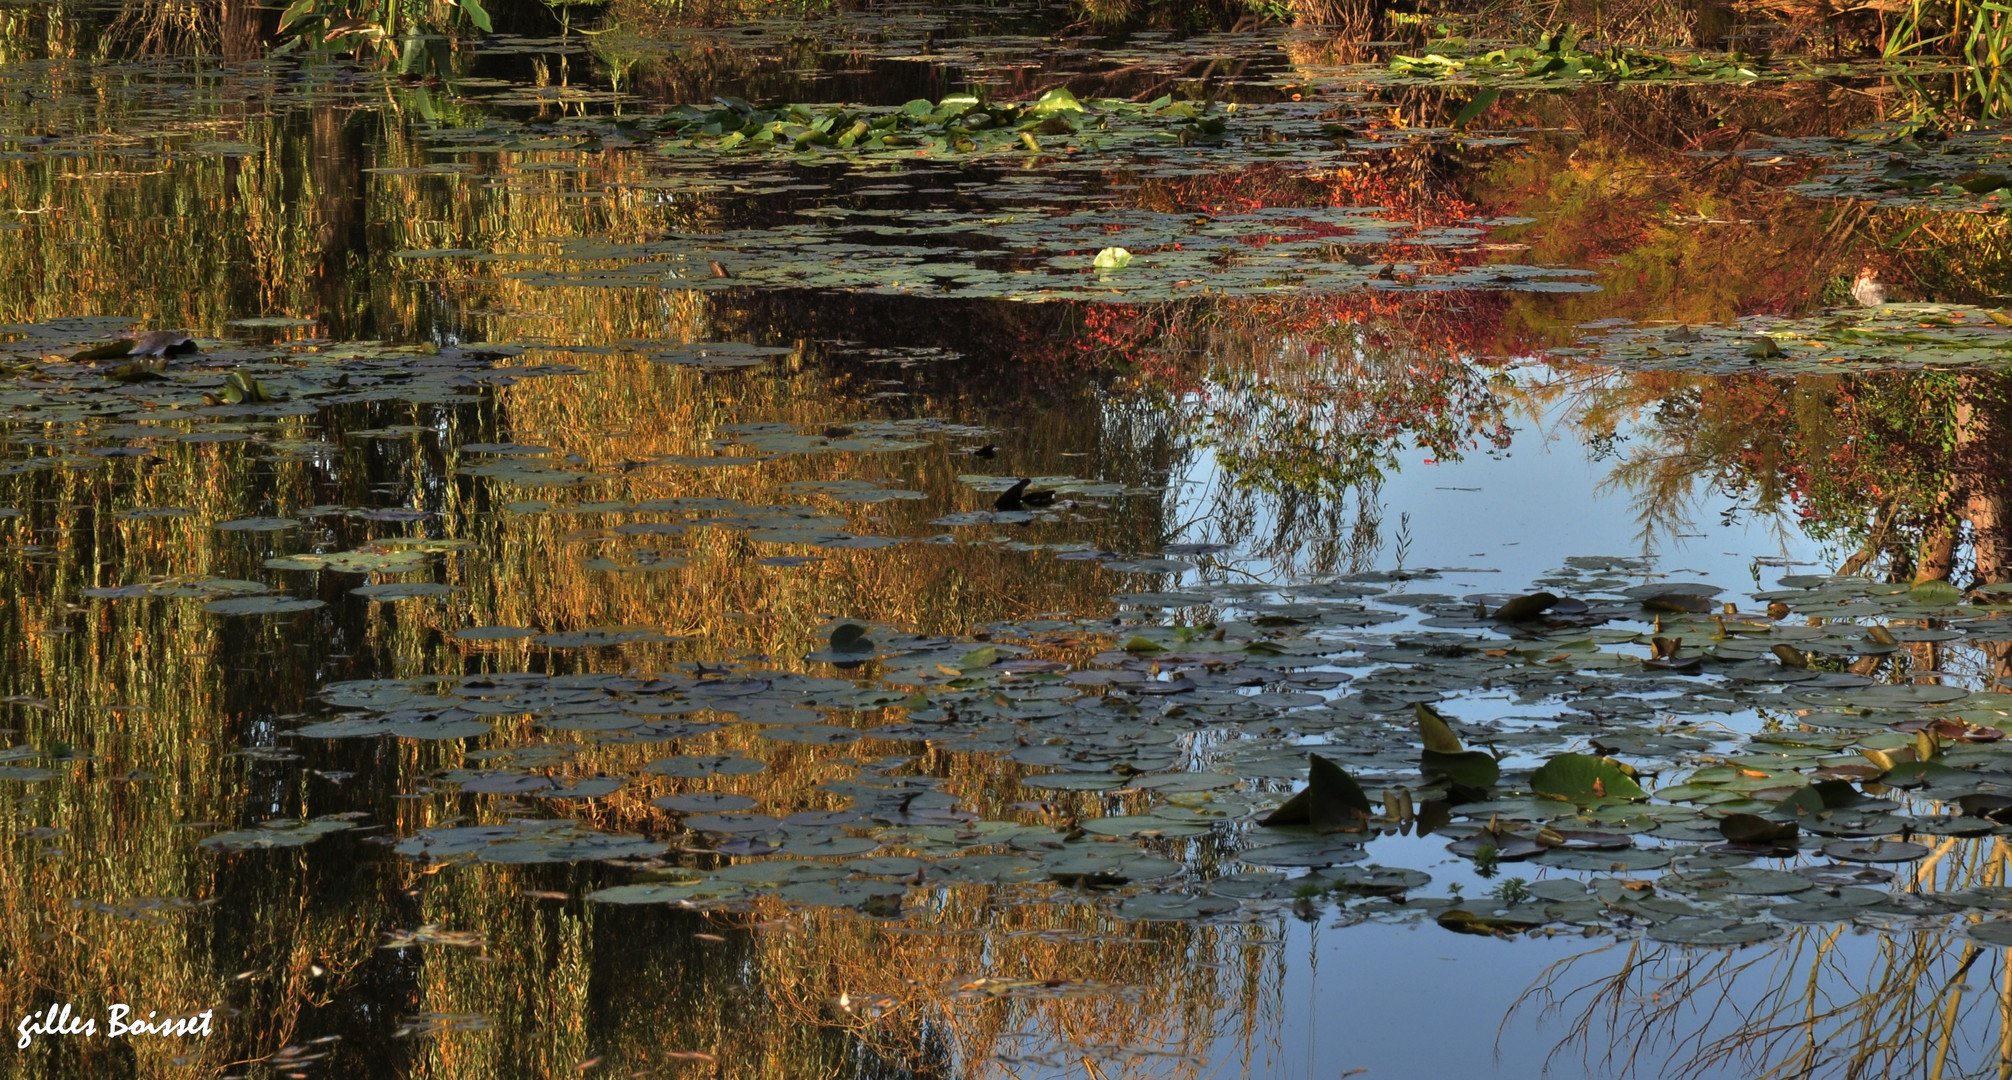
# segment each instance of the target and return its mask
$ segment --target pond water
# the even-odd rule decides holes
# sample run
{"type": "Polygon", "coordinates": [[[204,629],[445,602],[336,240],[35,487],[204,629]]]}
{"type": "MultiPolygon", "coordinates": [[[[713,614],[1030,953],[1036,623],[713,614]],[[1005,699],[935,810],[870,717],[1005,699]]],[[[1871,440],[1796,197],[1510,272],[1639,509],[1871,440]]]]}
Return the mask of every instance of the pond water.
{"type": "Polygon", "coordinates": [[[1500,1077],[2012,1076],[2012,731],[2011,314],[1997,124],[1935,124],[1949,70],[1813,60],[1682,64],[1651,79],[1563,83],[1528,64],[1444,82],[1310,28],[1091,35],[1062,7],[883,6],[686,26],[633,13],[560,33],[411,41],[402,75],[365,61],[162,47],[120,12],[10,7],[0,28],[0,866],[0,1012],[20,1037],[4,1076],[1500,1077]],[[105,1036],[112,1009],[201,1021],[205,1033],[105,1036]],[[96,1034],[43,1023],[65,1002],[96,1034]]]}

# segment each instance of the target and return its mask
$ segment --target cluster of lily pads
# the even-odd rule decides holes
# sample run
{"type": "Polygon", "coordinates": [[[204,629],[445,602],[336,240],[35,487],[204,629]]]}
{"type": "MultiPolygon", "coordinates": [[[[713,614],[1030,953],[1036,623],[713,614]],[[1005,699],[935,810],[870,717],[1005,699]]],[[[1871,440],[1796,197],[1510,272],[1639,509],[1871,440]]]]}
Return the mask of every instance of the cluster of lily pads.
{"type": "Polygon", "coordinates": [[[1396,292],[1491,291],[1585,292],[1599,289],[1586,269],[1460,259],[1453,253],[1480,243],[1493,219],[1454,226],[1419,227],[1354,208],[1269,209],[1205,216],[1143,210],[1062,210],[1039,208],[1006,213],[953,210],[877,210],[827,206],[799,211],[806,222],[757,228],[675,231],[642,244],[587,240],[561,242],[553,265],[509,271],[509,277],[545,287],[814,288],[929,297],[1144,302],[1221,293],[1256,295],[1361,289],[1396,292]],[[1097,266],[1098,253],[1115,247],[1130,254],[1120,265],[1097,266]]]}
{"type": "Polygon", "coordinates": [[[761,108],[735,97],[719,97],[717,109],[677,105],[659,120],[660,129],[673,136],[659,148],[666,153],[683,150],[728,151],[890,151],[903,154],[968,155],[1002,151],[1098,152],[1143,139],[1183,146],[1222,141],[1235,106],[1222,110],[1206,102],[1178,102],[1168,95],[1145,104],[1118,99],[1079,100],[1065,88],[1055,88],[1025,105],[993,101],[973,93],[951,95],[934,104],[919,98],[897,109],[792,104],[761,108]]]}
{"type": "Polygon", "coordinates": [[[1723,325],[1622,325],[1585,338],[1582,345],[1554,350],[1555,355],[1586,356],[1614,366],[1720,374],[1761,370],[1773,374],[2000,366],[2012,359],[2012,313],[1963,304],[1897,304],[1841,309],[1805,317],[1748,316],[1723,325]]]}
{"type": "MultiPolygon", "coordinates": [[[[458,404],[477,400],[482,394],[523,379],[580,372],[576,366],[556,364],[503,367],[497,362],[523,354],[523,347],[343,344],[318,339],[262,347],[234,341],[189,342],[187,351],[170,353],[134,351],[143,336],[132,333],[136,319],[95,316],[0,326],[0,404],[0,420],[52,423],[118,418],[158,426],[117,430],[123,435],[187,441],[233,441],[252,437],[244,432],[219,438],[165,426],[176,421],[201,425],[313,416],[321,408],[362,403],[458,404]]],[[[312,326],[310,319],[244,319],[245,329],[312,326]]]]}
{"type": "MultiPolygon", "coordinates": [[[[1179,590],[1120,594],[1118,619],[1061,618],[992,625],[973,638],[924,637],[865,622],[838,623],[805,659],[813,674],[741,664],[694,664],[652,675],[499,674],[341,683],[323,693],[335,715],[294,731],[296,738],[484,736],[499,717],[530,721],[552,740],[494,746],[428,781],[441,790],[551,805],[626,795],[650,800],[666,817],[646,835],[604,832],[556,815],[507,816],[500,824],[447,824],[395,842],[409,858],[509,862],[604,860],[629,869],[635,880],[593,892],[595,901],[731,908],[764,898],[898,916],[911,890],[933,883],[993,883],[1040,898],[1104,901],[1126,919],[1232,919],[1333,904],[1342,921],[1430,919],[1451,930],[1497,934],[1557,926],[1710,946],[1763,940],[1796,923],[1847,921],[1892,930],[1952,927],[1990,944],[2012,941],[2007,921],[1977,919],[2012,904],[2004,890],[1893,874],[1943,845],[2012,832],[2012,696],[1973,692],[1912,670],[1910,646],[1977,647],[2012,641],[2012,593],[1792,575],[1745,610],[1698,582],[1649,581],[1636,559],[1578,558],[1524,595],[1427,593],[1436,573],[1374,573],[1291,587],[1184,580],[1179,590]],[[733,788],[765,761],[712,748],[711,735],[740,725],[777,744],[856,745],[851,776],[818,783],[819,807],[766,806],[733,788]],[[1507,877],[1488,897],[1428,894],[1433,876],[1387,856],[1415,857],[1428,836],[1487,876],[1519,863],[1540,880],[1507,877]],[[974,804],[913,767],[922,747],[997,759],[1007,787],[974,804]],[[595,745],[643,743],[669,749],[630,777],[588,771],[595,745]]],[[[335,825],[275,825],[287,839],[335,825]]]]}
{"type": "Polygon", "coordinates": [[[1785,157],[1828,160],[1820,174],[1795,186],[1794,190],[1809,197],[1861,200],[1883,207],[1914,208],[1963,213],[2000,213],[2006,209],[2007,188],[2012,186],[2012,152],[2008,152],[2001,126],[1988,124],[1957,130],[1918,129],[1910,125],[1887,123],[1837,136],[1778,137],[1765,139],[1739,153],[1748,160],[1767,161],[1785,157]]]}
{"type": "MultiPolygon", "coordinates": [[[[1452,251],[1472,248],[1495,221],[1419,228],[1375,207],[1197,214],[1159,213],[1113,205],[1108,173],[1116,163],[1137,179],[1198,177],[1261,163],[1300,168],[1340,168],[1403,146],[1458,137],[1470,148],[1511,145],[1517,138],[1420,127],[1392,129],[1373,101],[1318,99],[1215,105],[1205,100],[1082,100],[1059,87],[1021,104],[971,93],[897,107],[762,105],[724,96],[715,107],[681,106],[659,115],[579,116],[533,130],[492,115],[471,126],[433,125],[420,132],[438,154],[457,156],[551,150],[560,160],[496,164],[454,160],[412,165],[409,171],[476,178],[547,168],[588,171],[589,153],[640,147],[663,132],[648,180],[625,176],[595,191],[613,199],[635,190],[759,198],[790,216],[759,227],[686,226],[675,222],[643,243],[567,239],[521,251],[444,247],[397,252],[411,262],[491,263],[514,280],[559,288],[808,288],[967,298],[1155,301],[1213,293],[1264,294],[1307,289],[1585,291],[1584,271],[1455,258],[1452,251]],[[839,197],[804,206],[808,191],[839,197]],[[922,191],[962,196],[954,201],[925,198],[922,191]],[[1011,172],[986,172],[985,163],[1011,166],[1011,172]]],[[[731,366],[747,358],[717,354],[699,366],[731,366]]]]}
{"type": "Polygon", "coordinates": [[[1517,45],[1494,49],[1475,55],[1464,55],[1464,42],[1447,44],[1419,55],[1397,55],[1390,61],[1391,74],[1415,78],[1484,80],[1492,85],[1524,83],[1541,86],[1548,81],[1706,81],[1759,79],[1758,62],[1739,55],[1712,57],[1699,54],[1677,55],[1615,47],[1596,52],[1580,50],[1581,35],[1570,25],[1542,34],[1535,46],[1517,45]]]}

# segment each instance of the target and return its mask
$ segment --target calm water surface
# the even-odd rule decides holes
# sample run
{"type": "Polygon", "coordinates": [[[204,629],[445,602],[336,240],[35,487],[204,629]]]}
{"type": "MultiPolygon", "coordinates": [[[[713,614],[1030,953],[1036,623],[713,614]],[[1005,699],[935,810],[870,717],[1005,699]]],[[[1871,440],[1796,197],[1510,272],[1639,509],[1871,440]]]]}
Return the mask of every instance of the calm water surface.
{"type": "Polygon", "coordinates": [[[1616,327],[1730,327],[1747,315],[1823,317],[1870,258],[1902,301],[1992,307],[2008,282],[2004,243],[1981,219],[1799,195],[1822,167],[1752,133],[1816,139],[1879,123],[1897,91],[1872,77],[1509,93],[1466,133],[1449,130],[1465,96],[1378,84],[1315,33],[1055,39],[1064,11],[901,11],[700,32],[637,24],[607,37],[500,38],[444,56],[445,76],[397,78],[341,64],[177,58],[88,62],[103,23],[23,8],[9,14],[0,117],[1,424],[0,1014],[213,1011],[209,1038],[43,1036],[0,1057],[7,1076],[1769,1076],[2006,1076],[2005,827],[1954,802],[2012,789],[1993,751],[2006,649],[1991,609],[1906,585],[2002,583],[2004,375],[1908,362],[1784,368],[1734,352],[1683,365],[1601,350],[1616,327]],[[665,110],[715,97],[892,107],[976,87],[1017,102],[1065,84],[1083,98],[1215,100],[1239,142],[856,157],[665,148],[665,110]],[[1764,813],[1814,780],[1843,778],[1880,801],[1808,817],[1787,850],[1713,853],[1719,811],[1764,813]],[[1371,833],[1262,827],[1323,747],[1368,789],[1371,833]],[[1530,802],[1535,767],[1588,750],[1632,762],[1651,791],[1724,784],[1680,798],[1530,802]],[[1502,758],[1496,790],[1452,795],[1417,759],[1420,701],[1502,758]],[[117,375],[67,358],[138,328],[193,333],[204,353],[117,375]],[[1904,789],[1856,749],[1913,754],[1922,717],[1947,722],[1927,788],[1904,789]],[[1513,626],[1485,616],[1538,587],[1593,604],[1513,626]],[[1711,656],[1699,673],[1643,669],[1659,635],[1711,656]],[[1122,245],[1137,262],[1100,274],[1089,258],[1122,245]],[[1886,592],[1836,597],[1840,569],[1886,592]],[[1053,500],[999,501],[1017,477],[1053,500]]]}

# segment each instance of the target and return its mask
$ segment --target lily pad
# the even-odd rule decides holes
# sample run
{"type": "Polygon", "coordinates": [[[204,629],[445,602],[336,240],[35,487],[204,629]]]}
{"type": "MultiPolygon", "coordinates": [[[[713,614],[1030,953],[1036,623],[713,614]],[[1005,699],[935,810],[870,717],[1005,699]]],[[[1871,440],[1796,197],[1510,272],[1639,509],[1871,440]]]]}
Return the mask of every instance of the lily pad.
{"type": "Polygon", "coordinates": [[[354,827],[354,821],[346,817],[326,817],[308,820],[296,819],[274,819],[251,829],[214,834],[199,841],[200,846],[227,853],[250,850],[301,847],[332,833],[349,830],[354,827]]]}
{"type": "Polygon", "coordinates": [[[1606,803],[1645,800],[1649,794],[1613,759],[1581,754],[1561,754],[1549,760],[1532,775],[1530,781],[1532,790],[1541,795],[1586,806],[1606,803]]]}
{"type": "Polygon", "coordinates": [[[1310,784],[1264,818],[1259,824],[1269,827],[1307,825],[1321,832],[1365,830],[1372,811],[1367,797],[1355,780],[1330,760],[1317,754],[1309,754],[1310,784]]]}
{"type": "Polygon", "coordinates": [[[204,605],[204,610],[218,615],[269,615],[292,614],[314,610],[327,606],[325,600],[279,596],[247,596],[213,600],[204,605]]]}

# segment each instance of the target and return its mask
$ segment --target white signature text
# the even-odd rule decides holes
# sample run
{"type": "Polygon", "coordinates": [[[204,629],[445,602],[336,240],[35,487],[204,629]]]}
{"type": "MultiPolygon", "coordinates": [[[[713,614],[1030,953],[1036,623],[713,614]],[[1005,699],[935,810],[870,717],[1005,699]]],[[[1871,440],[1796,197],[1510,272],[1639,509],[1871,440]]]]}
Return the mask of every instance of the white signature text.
{"type": "MultiPolygon", "coordinates": [[[[157,1019],[158,1011],[148,1011],[144,1019],[132,1019],[133,1009],[123,1003],[111,1005],[105,1018],[105,1035],[110,1038],[144,1035],[207,1038],[211,1033],[213,1009],[189,1015],[157,1019]]],[[[17,1048],[28,1049],[36,1036],[70,1036],[95,1037],[100,1033],[97,1018],[78,1016],[70,1003],[60,1003],[23,1016],[17,1026],[17,1048]]]]}

